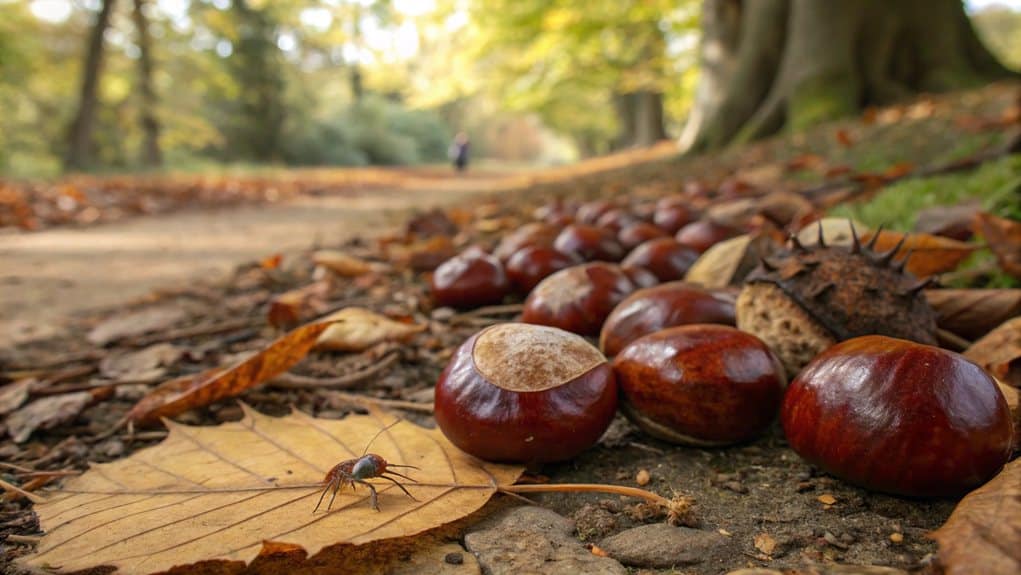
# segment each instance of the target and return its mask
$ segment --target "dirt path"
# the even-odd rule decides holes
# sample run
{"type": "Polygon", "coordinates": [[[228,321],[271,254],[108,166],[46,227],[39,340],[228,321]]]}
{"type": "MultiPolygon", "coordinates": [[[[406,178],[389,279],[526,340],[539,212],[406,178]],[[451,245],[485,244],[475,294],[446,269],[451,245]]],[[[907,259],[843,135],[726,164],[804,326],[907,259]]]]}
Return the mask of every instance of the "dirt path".
{"type": "Polygon", "coordinates": [[[353,235],[373,235],[396,223],[398,217],[413,209],[455,202],[478,194],[484,185],[471,186],[477,191],[466,190],[464,185],[446,186],[433,184],[425,188],[367,191],[351,197],[304,197],[284,204],[171,214],[142,218],[84,229],[56,229],[39,233],[0,235],[0,348],[53,334],[67,317],[78,312],[119,304],[148,294],[154,288],[179,284],[191,278],[226,273],[241,263],[280,252],[285,253],[307,248],[315,242],[333,244],[353,235]]]}

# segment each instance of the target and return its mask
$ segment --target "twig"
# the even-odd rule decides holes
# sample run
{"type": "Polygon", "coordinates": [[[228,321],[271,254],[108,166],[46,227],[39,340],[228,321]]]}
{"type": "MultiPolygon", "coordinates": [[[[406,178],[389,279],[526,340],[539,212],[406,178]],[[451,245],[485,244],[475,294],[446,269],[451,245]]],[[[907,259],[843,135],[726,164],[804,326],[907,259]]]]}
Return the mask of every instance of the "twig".
{"type": "Polygon", "coordinates": [[[671,500],[649,491],[633,487],[603,484],[528,484],[524,485],[510,485],[500,486],[499,491],[520,494],[526,493],[573,492],[588,492],[605,493],[628,496],[642,499],[649,502],[665,506],[671,506],[671,500]]]}
{"type": "Polygon", "coordinates": [[[15,493],[24,497],[37,504],[43,503],[47,501],[45,498],[25,490],[20,487],[0,479],[0,487],[7,491],[15,493]]]}
{"type": "Polygon", "coordinates": [[[433,403],[423,403],[400,400],[374,398],[366,396],[338,391],[329,391],[330,397],[355,404],[368,405],[375,405],[425,413],[433,413],[434,409],[433,403]]]}
{"type": "Polygon", "coordinates": [[[23,473],[32,473],[36,472],[36,470],[26,467],[4,462],[0,462],[0,467],[6,468],[15,471],[23,473]]]}
{"type": "Polygon", "coordinates": [[[32,536],[24,535],[10,534],[6,536],[6,540],[9,542],[31,544],[36,544],[41,540],[42,536],[32,536]]]}
{"type": "Polygon", "coordinates": [[[955,351],[963,351],[971,347],[972,342],[948,330],[940,328],[937,329],[936,333],[939,343],[955,351]]]}
{"type": "Polygon", "coordinates": [[[319,378],[287,373],[282,374],[266,383],[272,387],[290,389],[346,388],[353,387],[385,371],[399,361],[400,357],[399,353],[388,353],[379,362],[360,371],[331,378],[319,378]]]}
{"type": "Polygon", "coordinates": [[[48,387],[32,390],[32,395],[54,395],[112,387],[131,385],[145,385],[157,383],[159,380],[149,379],[126,379],[128,380],[92,381],[61,386],[48,387]]]}
{"type": "Polygon", "coordinates": [[[124,343],[137,347],[146,346],[154,344],[209,335],[215,335],[256,326],[259,324],[250,319],[243,319],[239,320],[231,320],[215,324],[202,325],[166,331],[161,333],[129,339],[124,343]]]}

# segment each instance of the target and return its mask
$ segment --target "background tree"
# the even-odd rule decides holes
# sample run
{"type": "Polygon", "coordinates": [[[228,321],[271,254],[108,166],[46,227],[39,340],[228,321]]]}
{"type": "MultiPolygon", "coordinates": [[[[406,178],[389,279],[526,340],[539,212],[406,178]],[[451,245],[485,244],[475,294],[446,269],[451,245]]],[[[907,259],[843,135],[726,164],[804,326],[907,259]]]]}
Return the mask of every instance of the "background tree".
{"type": "Polygon", "coordinates": [[[162,164],[162,156],[159,140],[160,126],[157,117],[157,97],[154,84],[152,42],[146,10],[147,0],[133,0],[133,18],[136,30],[139,53],[138,60],[138,89],[141,99],[141,112],[140,117],[144,138],[142,157],[142,164],[149,167],[156,167],[162,164]]]}
{"type": "Polygon", "coordinates": [[[985,47],[975,33],[960,0],[754,0],[703,0],[703,13],[707,15],[702,42],[702,78],[720,98],[699,97],[681,145],[695,152],[768,135],[786,126],[796,130],[815,123],[856,112],[865,106],[887,104],[922,91],[943,91],[976,86],[987,81],[1012,75],[985,47]]]}
{"type": "Polygon", "coordinates": [[[90,34],[83,67],[81,73],[80,89],[76,114],[69,128],[67,149],[64,164],[66,170],[80,169],[86,166],[90,159],[92,133],[98,101],[98,87],[104,61],[104,35],[110,23],[115,0],[102,0],[90,34]]]}

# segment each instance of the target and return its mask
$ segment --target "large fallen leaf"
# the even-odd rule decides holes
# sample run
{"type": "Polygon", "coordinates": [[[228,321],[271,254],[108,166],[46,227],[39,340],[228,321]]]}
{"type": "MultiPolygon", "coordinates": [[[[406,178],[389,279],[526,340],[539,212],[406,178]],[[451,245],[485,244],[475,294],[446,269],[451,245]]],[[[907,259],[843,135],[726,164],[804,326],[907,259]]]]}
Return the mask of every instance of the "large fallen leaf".
{"type": "Polygon", "coordinates": [[[980,213],[976,218],[977,230],[985,239],[990,248],[996,256],[1001,269],[1012,276],[1021,279],[1021,222],[996,216],[986,213],[980,213]]]}
{"type": "Polygon", "coordinates": [[[925,291],[926,299],[937,313],[939,326],[962,336],[972,339],[981,337],[1007,320],[1021,314],[1021,289],[931,289],[925,291]]]}
{"type": "MultiPolygon", "coordinates": [[[[905,233],[889,231],[881,231],[873,249],[882,252],[892,249],[907,235],[906,239],[895,256],[895,261],[903,260],[909,253],[911,254],[906,266],[906,270],[918,277],[926,277],[952,271],[977,249],[977,246],[948,238],[920,233],[905,233]]],[[[862,242],[870,242],[873,238],[875,232],[866,231],[861,233],[862,242]]]]}
{"type": "Polygon", "coordinates": [[[1021,388],[1021,316],[1003,323],[974,344],[964,352],[964,356],[982,367],[997,378],[1014,387],[1021,388]]]}
{"type": "Polygon", "coordinates": [[[1021,459],[1010,463],[988,483],[966,496],[957,506],[946,523],[930,536],[939,543],[938,557],[946,575],[959,575],[979,573],[986,575],[1015,575],[1021,572],[1021,459]]]}
{"type": "MultiPolygon", "coordinates": [[[[335,420],[317,419],[299,412],[277,419],[247,409],[244,420],[215,427],[193,427],[170,423],[170,435],[160,444],[113,463],[98,464],[35,507],[44,535],[35,553],[24,561],[32,567],[52,566],[64,573],[99,566],[116,566],[124,574],[160,572],[205,561],[253,561],[265,544],[278,549],[303,548],[310,557],[326,547],[414,535],[464,517],[480,508],[502,486],[514,483],[524,468],[485,463],[468,456],[449,443],[439,430],[428,430],[404,421],[386,429],[394,418],[377,412],[335,420]],[[321,492],[320,483],[329,469],[342,460],[357,458],[372,438],[383,430],[369,449],[393,464],[414,465],[421,469],[401,469],[418,482],[404,482],[415,501],[386,480],[370,479],[379,492],[379,512],[372,510],[365,486],[339,491],[331,512],[312,513],[321,492]]],[[[291,572],[294,566],[283,565],[278,572],[291,572]]],[[[318,564],[323,573],[331,571],[329,564],[318,564]]]]}
{"type": "Polygon", "coordinates": [[[321,350],[348,351],[362,351],[379,343],[391,341],[405,341],[427,328],[423,325],[403,323],[363,308],[349,307],[327,316],[326,320],[334,323],[319,336],[314,348],[321,350]]]}
{"type": "Polygon", "coordinates": [[[136,425],[148,425],[198,407],[208,405],[216,401],[241,394],[245,391],[286,371],[306,356],[320,335],[335,321],[327,318],[295,329],[277,339],[266,348],[229,368],[211,370],[192,376],[188,376],[164,382],[140,400],[127,415],[127,420],[136,425]]]}

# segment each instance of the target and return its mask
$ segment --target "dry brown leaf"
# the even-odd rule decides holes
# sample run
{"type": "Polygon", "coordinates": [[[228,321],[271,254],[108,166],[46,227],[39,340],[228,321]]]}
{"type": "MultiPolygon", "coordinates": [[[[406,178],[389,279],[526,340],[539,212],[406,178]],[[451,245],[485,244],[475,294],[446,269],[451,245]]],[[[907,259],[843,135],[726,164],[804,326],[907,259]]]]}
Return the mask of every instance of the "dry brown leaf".
{"type": "Polygon", "coordinates": [[[318,338],[335,320],[325,319],[298,328],[280,337],[264,349],[233,366],[225,369],[214,369],[192,376],[188,376],[165,382],[153,390],[138,402],[127,414],[127,420],[136,425],[144,426],[158,422],[162,418],[169,418],[194,408],[208,405],[216,401],[237,395],[284,372],[306,356],[318,338]]]}
{"type": "Polygon", "coordinates": [[[6,421],[9,434],[16,443],[21,443],[27,440],[33,432],[39,429],[50,429],[69,422],[76,418],[84,408],[94,401],[94,395],[87,391],[82,391],[46,397],[39,399],[8,415],[6,421]]]}
{"type": "Polygon", "coordinates": [[[1007,320],[1021,314],[1021,289],[931,289],[925,291],[926,299],[937,313],[940,327],[970,339],[975,339],[983,336],[1007,320]]]}
{"type": "Polygon", "coordinates": [[[0,388],[0,415],[4,415],[13,411],[19,407],[27,400],[32,387],[38,381],[33,378],[27,378],[7,384],[0,388]]]}
{"type": "MultiPolygon", "coordinates": [[[[911,255],[906,267],[907,271],[918,277],[925,277],[953,271],[978,248],[974,245],[943,237],[926,234],[912,233],[907,234],[890,231],[881,231],[874,248],[881,253],[894,248],[906,234],[907,238],[895,257],[895,261],[901,261],[910,251],[911,255]]],[[[863,243],[872,240],[874,232],[859,230],[863,243]]]]}
{"type": "Polygon", "coordinates": [[[99,365],[101,374],[108,378],[114,379],[155,380],[163,376],[166,370],[164,368],[172,365],[182,357],[184,350],[169,343],[158,343],[142,349],[109,355],[103,358],[99,365]]]}
{"type": "Polygon", "coordinates": [[[318,250],[311,256],[314,263],[325,268],[342,277],[355,277],[373,272],[383,271],[387,268],[384,264],[368,262],[338,250],[318,250]]]}
{"type": "Polygon", "coordinates": [[[1021,388],[1021,316],[1005,322],[972,345],[963,355],[983,368],[995,377],[1014,387],[1021,388]]]}
{"type": "Polygon", "coordinates": [[[776,547],[777,543],[775,539],[767,533],[761,533],[754,536],[754,544],[755,548],[766,555],[772,555],[776,547]]]}
{"type": "MultiPolygon", "coordinates": [[[[853,241],[852,228],[852,220],[845,218],[823,218],[807,225],[797,233],[798,240],[804,245],[808,246],[817,245],[821,227],[825,243],[829,245],[851,246],[853,241]]],[[[868,231],[866,227],[857,222],[853,222],[854,229],[859,235],[868,231]]]]}
{"type": "MultiPolygon", "coordinates": [[[[524,468],[484,463],[458,450],[437,430],[428,430],[404,421],[384,431],[369,449],[391,463],[418,466],[419,470],[406,470],[418,483],[405,482],[415,501],[388,482],[372,479],[379,492],[379,512],[372,510],[365,486],[339,491],[331,512],[311,513],[321,492],[320,482],[331,467],[342,460],[358,457],[372,437],[393,421],[393,417],[379,413],[350,416],[342,420],[317,419],[299,412],[280,419],[247,410],[244,420],[215,427],[193,427],[170,423],[170,435],[160,444],[113,463],[98,464],[35,507],[44,534],[36,553],[23,561],[31,567],[56,566],[64,573],[103,565],[116,566],[121,574],[162,572],[176,566],[188,566],[201,562],[253,561],[267,542],[280,561],[300,561],[305,553],[289,553],[299,547],[311,558],[324,548],[344,543],[356,545],[387,538],[411,536],[458,519],[482,507],[500,486],[514,483],[524,468]]],[[[280,572],[293,571],[294,565],[282,565],[280,572]]],[[[336,557],[336,546],[322,557],[336,557]]],[[[316,566],[326,572],[332,567],[324,563],[316,566]]]]}
{"type": "Polygon", "coordinates": [[[426,329],[423,325],[403,323],[363,308],[349,307],[327,316],[324,320],[333,321],[332,325],[321,334],[314,349],[340,351],[363,351],[379,343],[391,341],[405,341],[426,329]]]}
{"type": "Polygon", "coordinates": [[[1021,279],[1021,222],[996,216],[986,213],[980,213],[976,218],[977,230],[985,239],[990,248],[996,256],[1001,269],[1012,276],[1021,279]]]}
{"type": "Polygon", "coordinates": [[[1006,401],[1013,423],[1013,440],[1012,444],[1015,451],[1021,449],[1021,391],[1017,388],[1010,386],[998,380],[995,380],[1006,401]]]}
{"type": "Polygon", "coordinates": [[[168,305],[169,306],[154,307],[131,313],[114,316],[104,321],[92,329],[86,337],[89,342],[95,345],[104,346],[114,341],[128,337],[136,336],[168,328],[185,319],[187,315],[185,311],[179,307],[168,305]]]}
{"type": "Polygon", "coordinates": [[[731,285],[739,285],[744,279],[758,264],[761,257],[770,255],[777,247],[765,236],[754,237],[746,234],[715,244],[698,258],[685,275],[685,281],[698,284],[708,288],[721,288],[731,285]]]}
{"type": "Polygon", "coordinates": [[[267,322],[275,328],[288,328],[298,324],[304,319],[322,312],[330,286],[329,281],[317,281],[308,285],[293,289],[274,296],[269,303],[267,313],[267,322]]]}
{"type": "Polygon", "coordinates": [[[999,474],[986,484],[966,496],[957,506],[945,524],[929,536],[939,543],[938,557],[946,575],[961,575],[979,573],[986,575],[1015,575],[1021,572],[1021,459],[1007,464],[999,474]]]}

